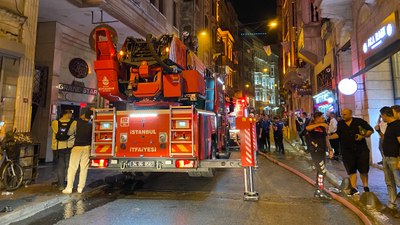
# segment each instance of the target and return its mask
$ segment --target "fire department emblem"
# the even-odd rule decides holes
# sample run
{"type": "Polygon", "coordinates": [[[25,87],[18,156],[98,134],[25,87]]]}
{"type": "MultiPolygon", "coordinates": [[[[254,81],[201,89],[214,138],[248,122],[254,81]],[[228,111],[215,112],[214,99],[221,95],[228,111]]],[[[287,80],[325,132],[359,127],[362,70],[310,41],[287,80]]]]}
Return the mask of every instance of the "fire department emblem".
{"type": "Polygon", "coordinates": [[[109,85],[109,81],[105,75],[102,80],[102,82],[104,86],[108,86],[109,85]]]}

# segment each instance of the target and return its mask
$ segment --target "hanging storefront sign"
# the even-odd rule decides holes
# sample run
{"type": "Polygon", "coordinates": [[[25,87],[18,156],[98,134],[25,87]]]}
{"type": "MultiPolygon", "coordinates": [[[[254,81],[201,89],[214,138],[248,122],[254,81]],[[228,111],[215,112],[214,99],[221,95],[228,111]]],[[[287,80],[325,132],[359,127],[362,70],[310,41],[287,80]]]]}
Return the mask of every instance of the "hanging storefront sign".
{"type": "Polygon", "coordinates": [[[317,111],[324,113],[331,112],[335,111],[335,105],[336,99],[332,91],[325,90],[318,94],[314,96],[313,95],[314,103],[314,107],[316,110],[317,111]]]}
{"type": "Polygon", "coordinates": [[[373,33],[369,35],[363,43],[362,48],[363,53],[365,54],[365,59],[372,55],[378,51],[391,44],[399,38],[400,34],[398,12],[393,12],[381,23],[373,33]]]}

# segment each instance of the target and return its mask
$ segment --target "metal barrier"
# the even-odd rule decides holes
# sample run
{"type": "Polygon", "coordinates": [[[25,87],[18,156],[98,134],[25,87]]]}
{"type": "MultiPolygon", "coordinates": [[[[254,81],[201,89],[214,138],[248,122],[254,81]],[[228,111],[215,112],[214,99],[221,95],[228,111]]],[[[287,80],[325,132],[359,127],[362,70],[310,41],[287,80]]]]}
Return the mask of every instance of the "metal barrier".
{"type": "Polygon", "coordinates": [[[244,200],[258,201],[259,196],[254,187],[254,168],[256,161],[256,156],[255,154],[257,147],[255,123],[256,123],[255,119],[253,118],[238,117],[236,120],[236,126],[239,131],[240,139],[241,160],[244,171],[244,187],[245,185],[244,200]]]}

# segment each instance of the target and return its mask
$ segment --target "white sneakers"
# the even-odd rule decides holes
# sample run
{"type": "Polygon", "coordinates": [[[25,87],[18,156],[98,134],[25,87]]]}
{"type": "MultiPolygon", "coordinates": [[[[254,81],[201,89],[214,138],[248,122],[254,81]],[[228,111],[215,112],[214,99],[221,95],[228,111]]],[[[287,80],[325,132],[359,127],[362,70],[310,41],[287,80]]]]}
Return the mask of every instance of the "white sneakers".
{"type": "MultiPolygon", "coordinates": [[[[72,193],[72,189],[70,188],[65,188],[62,192],[62,193],[67,194],[71,194],[72,193]]],[[[82,193],[83,192],[83,188],[78,188],[77,191],[78,193],[82,193]]]]}

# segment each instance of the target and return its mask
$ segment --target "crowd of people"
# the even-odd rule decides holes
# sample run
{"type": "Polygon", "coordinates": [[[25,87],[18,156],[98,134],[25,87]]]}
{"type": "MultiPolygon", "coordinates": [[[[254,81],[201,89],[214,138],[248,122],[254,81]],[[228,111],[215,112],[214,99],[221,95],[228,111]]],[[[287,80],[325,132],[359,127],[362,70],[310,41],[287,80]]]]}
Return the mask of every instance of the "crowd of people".
{"type": "MultiPolygon", "coordinates": [[[[367,121],[360,118],[354,117],[352,110],[346,108],[341,111],[341,118],[337,120],[337,116],[334,112],[329,112],[325,115],[320,112],[315,112],[310,116],[305,112],[301,113],[295,120],[296,128],[301,144],[311,156],[312,160],[317,171],[316,178],[316,188],[314,194],[315,197],[326,199],[331,199],[330,195],[324,191],[324,183],[326,172],[326,158],[327,152],[331,160],[342,160],[345,168],[350,180],[350,189],[347,196],[359,194],[357,187],[357,174],[358,172],[365,192],[370,192],[368,181],[368,175],[370,167],[370,150],[365,139],[372,135],[376,130],[380,136],[379,147],[382,157],[382,161],[377,164],[382,164],[388,193],[388,203],[385,210],[392,214],[397,218],[400,218],[400,214],[397,209],[400,193],[397,193],[397,188],[400,188],[400,106],[396,105],[389,107],[383,107],[380,111],[380,116],[374,129],[367,121]]],[[[276,117],[271,121],[267,115],[258,116],[256,127],[258,140],[258,151],[270,152],[270,141],[266,139],[270,131],[274,132],[274,137],[276,148],[276,152],[284,154],[284,149],[282,140],[283,136],[282,130],[285,125],[282,120],[276,117]]]]}
{"type": "Polygon", "coordinates": [[[76,121],[72,117],[73,113],[72,110],[64,110],[60,118],[52,121],[51,126],[53,132],[52,139],[52,147],[54,155],[54,158],[57,164],[57,182],[53,182],[64,194],[68,194],[72,193],[77,170],[80,166],[79,180],[77,190],[78,193],[82,193],[85,186],[89,165],[90,148],[92,136],[92,125],[91,121],[93,112],[92,108],[85,111],[76,121]]]}
{"type": "Polygon", "coordinates": [[[343,109],[341,112],[341,119],[337,121],[335,113],[331,112],[326,115],[326,120],[322,113],[318,112],[313,113],[311,120],[306,119],[308,114],[304,113],[296,119],[296,128],[302,145],[307,146],[307,150],[311,155],[314,165],[317,170],[315,196],[323,198],[330,199],[329,194],[323,191],[323,184],[326,171],[325,162],[326,157],[326,152],[329,152],[329,158],[337,160],[341,157],[343,164],[350,179],[350,190],[348,194],[350,196],[360,193],[357,189],[357,171],[360,175],[360,178],[365,192],[369,192],[368,175],[370,164],[370,150],[367,145],[366,138],[370,137],[375,129],[380,136],[379,147],[382,157],[382,161],[378,163],[383,166],[388,195],[388,203],[385,210],[392,214],[397,218],[400,218],[400,214],[397,208],[397,203],[399,196],[396,189],[400,187],[400,106],[396,105],[391,107],[385,106],[380,111],[380,116],[374,129],[367,121],[360,118],[353,117],[353,112],[349,109],[343,109]]]}

